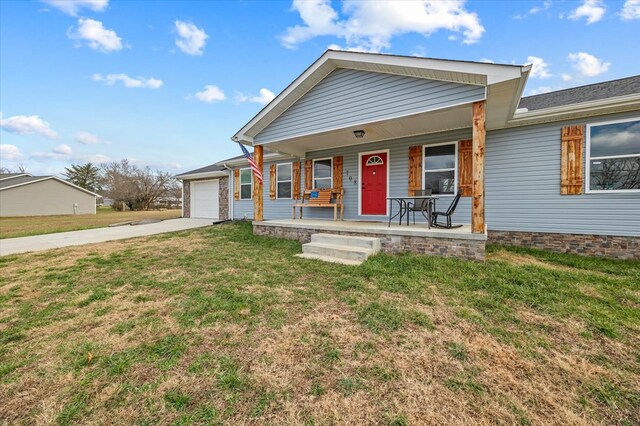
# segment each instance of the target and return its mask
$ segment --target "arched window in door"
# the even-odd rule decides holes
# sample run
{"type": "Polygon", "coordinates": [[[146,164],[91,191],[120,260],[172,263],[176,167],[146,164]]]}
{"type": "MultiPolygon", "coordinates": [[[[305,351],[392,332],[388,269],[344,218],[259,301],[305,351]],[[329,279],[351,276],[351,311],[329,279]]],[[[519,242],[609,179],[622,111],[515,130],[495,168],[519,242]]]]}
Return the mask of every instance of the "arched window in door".
{"type": "Polygon", "coordinates": [[[379,165],[383,165],[384,163],[383,159],[379,156],[377,155],[373,155],[367,160],[366,165],[367,166],[379,165]]]}

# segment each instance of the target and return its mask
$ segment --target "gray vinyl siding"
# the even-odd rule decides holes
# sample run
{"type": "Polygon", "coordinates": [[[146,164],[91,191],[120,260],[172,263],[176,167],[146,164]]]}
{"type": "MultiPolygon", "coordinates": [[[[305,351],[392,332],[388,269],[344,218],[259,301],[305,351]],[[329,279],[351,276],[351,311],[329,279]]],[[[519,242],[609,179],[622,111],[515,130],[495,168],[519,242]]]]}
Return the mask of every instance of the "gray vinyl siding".
{"type": "MultiPolygon", "coordinates": [[[[408,196],[408,177],[409,147],[416,145],[426,145],[447,142],[454,142],[471,137],[471,128],[456,131],[439,133],[351,146],[335,149],[311,152],[307,153],[307,158],[313,159],[343,155],[344,218],[350,220],[360,220],[383,221],[389,220],[387,216],[378,216],[358,215],[358,193],[359,181],[358,170],[359,152],[372,152],[389,149],[389,196],[408,196]]],[[[471,207],[470,198],[462,198],[454,216],[454,222],[469,224],[471,207]]],[[[305,217],[332,219],[333,215],[332,209],[324,209],[316,208],[305,211],[305,217]]],[[[441,196],[436,205],[439,210],[446,210],[452,200],[451,196],[441,196]]],[[[425,221],[421,214],[416,214],[416,221],[425,221]]]]}
{"type": "MultiPolygon", "coordinates": [[[[585,124],[640,117],[640,112],[635,112],[547,124],[492,131],[487,132],[485,168],[486,221],[489,230],[521,231],[551,233],[640,236],[640,193],[607,193],[572,195],[560,195],[560,133],[563,126],[575,124],[585,124]]],[[[408,189],[408,150],[410,146],[458,141],[471,138],[471,128],[454,131],[351,146],[336,149],[308,152],[306,156],[309,160],[343,155],[343,184],[345,191],[345,219],[384,221],[388,219],[383,216],[358,216],[358,153],[389,149],[389,195],[406,197],[408,189]]],[[[264,219],[290,218],[292,200],[269,200],[269,163],[265,163],[264,219]]],[[[463,196],[454,216],[455,223],[470,223],[471,213],[470,198],[463,196]]],[[[253,217],[253,201],[234,201],[234,218],[253,217]]],[[[305,209],[305,218],[332,219],[333,214],[331,209],[305,209]]],[[[446,209],[450,203],[451,197],[442,197],[437,204],[439,210],[446,209]]],[[[304,166],[302,170],[301,184],[304,185],[304,166]]]]}
{"type": "MultiPolygon", "coordinates": [[[[263,168],[263,217],[265,220],[274,219],[291,218],[292,212],[292,204],[300,201],[289,199],[277,199],[271,200],[269,192],[270,184],[270,164],[279,164],[292,163],[292,159],[273,162],[265,162],[263,168]]],[[[240,220],[245,218],[249,219],[253,219],[254,210],[253,209],[253,200],[234,200],[234,219],[240,220]]],[[[304,184],[304,165],[301,163],[301,180],[300,178],[301,191],[304,184]]]]}
{"type": "Polygon", "coordinates": [[[91,214],[96,214],[96,203],[95,196],[54,179],[48,179],[41,181],[6,189],[0,191],[0,216],[33,216],[56,215],[91,214]]]}
{"type": "Polygon", "coordinates": [[[566,125],[587,124],[629,118],[640,117],[640,112],[636,112],[494,131],[487,133],[485,173],[486,217],[489,230],[523,231],[557,233],[640,236],[640,193],[607,193],[572,195],[560,195],[561,128],[566,125]]]}
{"type": "Polygon", "coordinates": [[[336,69],[257,135],[254,139],[254,143],[261,144],[308,134],[321,132],[357,124],[371,122],[468,103],[484,99],[485,95],[485,87],[388,74],[348,69],[336,69]]]}

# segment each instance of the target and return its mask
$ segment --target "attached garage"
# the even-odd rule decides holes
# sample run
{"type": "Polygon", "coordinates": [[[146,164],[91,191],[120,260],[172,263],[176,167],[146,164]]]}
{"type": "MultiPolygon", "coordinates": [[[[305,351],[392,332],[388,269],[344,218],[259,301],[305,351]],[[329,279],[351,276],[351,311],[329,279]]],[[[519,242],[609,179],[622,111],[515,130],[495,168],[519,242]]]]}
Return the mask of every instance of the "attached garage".
{"type": "Polygon", "coordinates": [[[183,217],[188,218],[203,218],[215,220],[229,220],[229,173],[223,166],[214,164],[176,176],[176,178],[182,181],[183,211],[183,217]]]}
{"type": "Polygon", "coordinates": [[[192,218],[204,218],[219,219],[219,179],[214,180],[198,181],[191,181],[190,195],[190,210],[192,218]]]}

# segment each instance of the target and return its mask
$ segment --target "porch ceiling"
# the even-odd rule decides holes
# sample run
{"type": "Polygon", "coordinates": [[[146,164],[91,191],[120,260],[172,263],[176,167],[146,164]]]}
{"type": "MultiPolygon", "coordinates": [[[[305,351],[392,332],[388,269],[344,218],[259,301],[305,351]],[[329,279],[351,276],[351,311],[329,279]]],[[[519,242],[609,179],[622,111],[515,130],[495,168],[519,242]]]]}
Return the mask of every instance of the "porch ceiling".
{"type": "Polygon", "coordinates": [[[304,157],[306,152],[386,140],[470,127],[472,126],[472,104],[468,104],[450,108],[407,116],[376,122],[365,123],[325,132],[312,134],[268,144],[270,150],[299,157],[304,157]],[[362,138],[356,138],[353,132],[356,130],[364,130],[366,135],[362,138]]]}

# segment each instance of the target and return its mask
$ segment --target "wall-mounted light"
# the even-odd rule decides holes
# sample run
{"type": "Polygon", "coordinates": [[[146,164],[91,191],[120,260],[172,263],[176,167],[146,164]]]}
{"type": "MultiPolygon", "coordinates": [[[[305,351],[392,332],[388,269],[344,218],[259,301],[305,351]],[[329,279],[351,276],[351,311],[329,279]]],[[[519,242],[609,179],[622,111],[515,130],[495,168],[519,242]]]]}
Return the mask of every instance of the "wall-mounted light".
{"type": "Polygon", "coordinates": [[[355,130],[353,133],[356,138],[363,138],[365,134],[365,131],[363,130],[355,130]]]}

